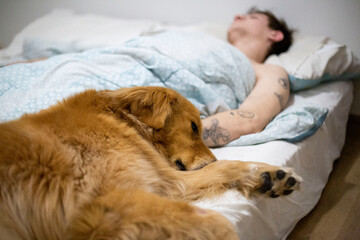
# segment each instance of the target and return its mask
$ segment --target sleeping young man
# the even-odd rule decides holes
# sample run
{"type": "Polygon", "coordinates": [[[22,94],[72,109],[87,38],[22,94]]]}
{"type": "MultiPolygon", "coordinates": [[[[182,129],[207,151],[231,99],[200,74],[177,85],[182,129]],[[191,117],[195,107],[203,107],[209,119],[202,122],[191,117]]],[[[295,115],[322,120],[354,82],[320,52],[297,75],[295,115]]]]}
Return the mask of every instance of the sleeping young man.
{"type": "Polygon", "coordinates": [[[278,66],[263,63],[267,56],[271,54],[279,54],[288,50],[292,42],[292,32],[282,20],[278,20],[270,11],[261,11],[254,8],[249,10],[247,15],[236,15],[228,31],[228,41],[247,56],[251,63],[255,74],[255,85],[251,92],[238,109],[230,110],[215,114],[207,118],[203,119],[203,139],[207,145],[211,147],[224,145],[244,135],[261,131],[286,105],[289,98],[290,91],[290,87],[287,73],[284,69],[278,66]]]}

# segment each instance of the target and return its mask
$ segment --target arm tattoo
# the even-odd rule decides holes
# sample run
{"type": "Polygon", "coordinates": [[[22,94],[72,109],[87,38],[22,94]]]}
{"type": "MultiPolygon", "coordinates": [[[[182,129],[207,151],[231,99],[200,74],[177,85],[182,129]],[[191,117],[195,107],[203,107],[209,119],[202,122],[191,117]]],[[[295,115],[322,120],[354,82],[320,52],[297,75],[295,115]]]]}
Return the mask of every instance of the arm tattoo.
{"type": "Polygon", "coordinates": [[[254,118],[255,114],[251,112],[245,111],[239,111],[238,109],[237,113],[240,117],[245,118],[254,118]]]}
{"type": "MultiPolygon", "coordinates": [[[[254,118],[255,114],[251,112],[246,111],[242,111],[238,110],[236,111],[237,115],[238,115],[243,118],[254,118]]],[[[229,113],[233,116],[235,115],[233,111],[232,111],[229,113]]]]}
{"type": "Polygon", "coordinates": [[[278,81],[281,86],[285,89],[287,90],[289,86],[289,84],[288,79],[283,78],[279,78],[278,81]]]}
{"type": "Polygon", "coordinates": [[[276,92],[274,93],[277,98],[278,98],[281,110],[284,106],[284,101],[283,96],[279,94],[276,92]]]}
{"type": "Polygon", "coordinates": [[[211,140],[215,143],[213,144],[219,145],[219,140],[221,140],[226,143],[230,140],[230,132],[225,129],[220,127],[219,124],[219,120],[217,119],[212,119],[211,126],[210,128],[204,128],[202,136],[203,140],[206,140],[207,138],[211,138],[211,140]]]}

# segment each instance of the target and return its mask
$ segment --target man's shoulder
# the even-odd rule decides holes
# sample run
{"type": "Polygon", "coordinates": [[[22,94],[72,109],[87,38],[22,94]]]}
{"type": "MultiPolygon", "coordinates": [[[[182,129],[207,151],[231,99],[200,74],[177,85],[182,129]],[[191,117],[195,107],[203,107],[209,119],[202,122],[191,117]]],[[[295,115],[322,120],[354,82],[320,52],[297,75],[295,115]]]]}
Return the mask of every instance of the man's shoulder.
{"type": "Polygon", "coordinates": [[[262,63],[258,63],[258,64],[255,71],[261,73],[275,73],[283,75],[283,74],[287,74],[286,70],[282,67],[278,65],[262,63]]]}
{"type": "Polygon", "coordinates": [[[258,63],[252,66],[254,66],[255,73],[258,79],[259,78],[269,78],[270,76],[277,77],[287,77],[288,74],[284,68],[280,66],[271,64],[258,63]]]}

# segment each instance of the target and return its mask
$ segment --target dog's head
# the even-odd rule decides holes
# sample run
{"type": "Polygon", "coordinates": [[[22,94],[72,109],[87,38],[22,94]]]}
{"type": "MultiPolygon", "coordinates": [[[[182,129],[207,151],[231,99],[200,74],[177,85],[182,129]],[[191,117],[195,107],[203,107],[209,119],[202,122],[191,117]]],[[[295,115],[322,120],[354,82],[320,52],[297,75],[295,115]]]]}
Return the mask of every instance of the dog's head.
{"type": "Polygon", "coordinates": [[[207,146],[202,142],[202,126],[199,111],[186,99],[176,92],[170,89],[159,87],[134,87],[132,88],[123,88],[113,92],[111,94],[115,100],[115,108],[125,112],[125,113],[132,123],[137,126],[138,131],[147,138],[163,156],[169,161],[171,165],[180,170],[193,170],[198,169],[216,160],[215,156],[211,152],[207,146]]]}

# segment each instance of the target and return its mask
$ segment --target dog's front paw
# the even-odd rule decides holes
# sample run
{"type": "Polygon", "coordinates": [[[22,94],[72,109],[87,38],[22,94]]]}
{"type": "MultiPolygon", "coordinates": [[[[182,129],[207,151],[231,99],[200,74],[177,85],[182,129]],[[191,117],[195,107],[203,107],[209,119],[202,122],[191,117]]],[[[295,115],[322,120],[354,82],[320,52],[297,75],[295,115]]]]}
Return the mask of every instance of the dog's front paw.
{"type": "Polygon", "coordinates": [[[262,167],[258,170],[261,170],[260,176],[262,179],[262,183],[257,189],[259,193],[267,195],[273,198],[277,198],[281,195],[287,195],[291,194],[295,190],[299,190],[301,181],[302,183],[302,178],[296,175],[291,168],[283,168],[270,166],[267,170],[267,167],[262,167]]]}

